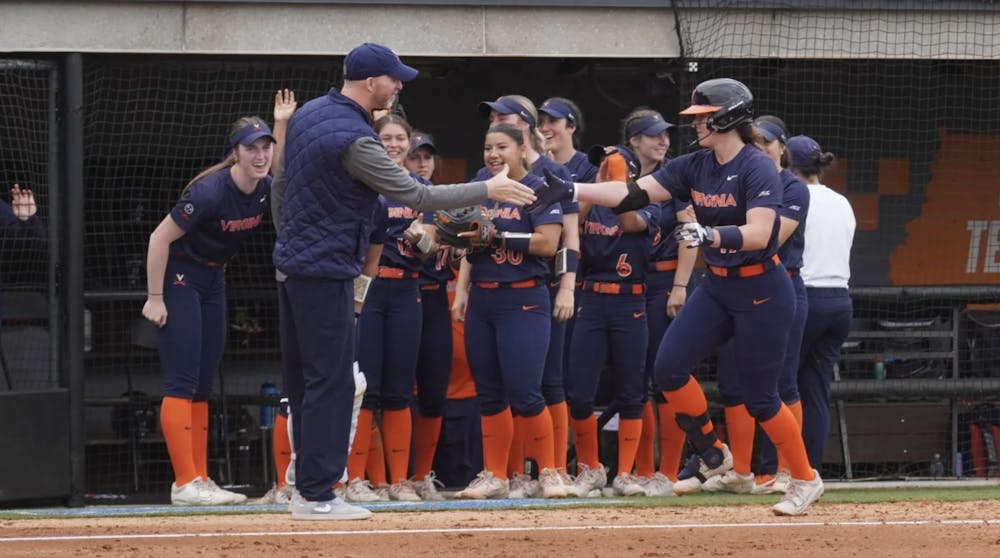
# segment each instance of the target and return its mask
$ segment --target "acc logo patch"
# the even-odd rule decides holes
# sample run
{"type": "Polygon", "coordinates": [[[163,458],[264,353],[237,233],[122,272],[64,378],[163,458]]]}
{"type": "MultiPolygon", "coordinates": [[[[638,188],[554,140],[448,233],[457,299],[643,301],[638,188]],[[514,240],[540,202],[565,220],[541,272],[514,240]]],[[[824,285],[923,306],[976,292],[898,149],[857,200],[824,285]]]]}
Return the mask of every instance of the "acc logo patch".
{"type": "Polygon", "coordinates": [[[184,205],[183,210],[185,214],[189,215],[193,214],[193,213],[195,209],[193,204],[192,203],[188,203],[184,205]]]}

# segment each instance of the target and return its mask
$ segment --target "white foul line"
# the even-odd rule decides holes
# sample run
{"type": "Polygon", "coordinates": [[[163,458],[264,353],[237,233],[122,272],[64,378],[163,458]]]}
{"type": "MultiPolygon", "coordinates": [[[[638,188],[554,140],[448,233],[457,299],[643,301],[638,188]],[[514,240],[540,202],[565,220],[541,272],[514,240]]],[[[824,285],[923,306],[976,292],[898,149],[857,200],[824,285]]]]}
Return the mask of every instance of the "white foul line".
{"type": "Polygon", "coordinates": [[[578,531],[618,529],[684,529],[786,527],[851,527],[896,526],[957,525],[1000,525],[1000,519],[967,519],[963,520],[915,520],[881,521],[813,522],[766,522],[732,523],[652,524],[570,526],[546,526],[459,528],[391,529],[355,530],[224,532],[189,533],[169,533],[18,537],[0,537],[0,543],[74,541],[86,541],[195,538],[317,536],[431,534],[490,533],[578,531]]]}

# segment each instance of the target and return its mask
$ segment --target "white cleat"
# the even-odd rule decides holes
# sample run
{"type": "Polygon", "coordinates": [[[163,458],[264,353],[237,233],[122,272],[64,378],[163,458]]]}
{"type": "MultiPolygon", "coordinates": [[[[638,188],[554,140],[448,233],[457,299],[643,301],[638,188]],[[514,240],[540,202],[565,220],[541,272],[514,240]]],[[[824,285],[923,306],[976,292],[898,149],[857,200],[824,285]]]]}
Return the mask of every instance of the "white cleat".
{"type": "Polygon", "coordinates": [[[175,483],[171,485],[171,504],[181,506],[214,506],[229,505],[232,503],[232,499],[221,491],[212,488],[199,477],[179,487],[175,483]]]}
{"type": "Polygon", "coordinates": [[[506,498],[509,494],[509,482],[505,479],[497,479],[491,472],[483,470],[479,473],[476,478],[471,481],[469,486],[455,494],[455,498],[462,499],[475,499],[506,498]]]}
{"type": "Polygon", "coordinates": [[[509,481],[509,493],[508,497],[513,499],[536,498],[541,495],[541,487],[538,481],[532,479],[529,475],[523,474],[515,474],[509,481]]]}
{"type": "Polygon", "coordinates": [[[349,482],[344,492],[344,499],[349,502],[371,502],[380,501],[379,497],[372,488],[371,483],[358,477],[349,482]]]}
{"type": "Polygon", "coordinates": [[[438,487],[444,488],[444,484],[437,480],[434,472],[432,471],[422,479],[411,479],[414,488],[419,497],[425,501],[441,501],[445,499],[440,492],[438,487]]]}
{"type": "Polygon", "coordinates": [[[540,470],[538,481],[541,488],[541,496],[544,498],[563,498],[568,496],[568,488],[564,483],[559,471],[554,468],[548,468],[540,470]]]}
{"type": "Polygon", "coordinates": [[[674,496],[673,487],[673,482],[665,475],[658,471],[651,476],[643,478],[639,480],[645,490],[647,496],[651,497],[668,496],[674,496]]]}
{"type": "Polygon", "coordinates": [[[412,483],[408,480],[401,480],[388,487],[388,493],[391,500],[407,502],[415,502],[422,501],[420,496],[417,493],[412,483]]]}
{"type": "Polygon", "coordinates": [[[578,473],[573,483],[567,487],[568,495],[582,498],[589,497],[598,497],[602,495],[601,491],[607,483],[607,473],[603,466],[599,466],[593,469],[584,464],[578,464],[578,473]],[[590,496],[590,495],[596,491],[596,496],[590,496]]]}
{"type": "Polygon", "coordinates": [[[638,496],[646,496],[647,494],[645,490],[634,475],[627,473],[623,473],[616,476],[612,482],[612,487],[616,496],[623,496],[627,497],[638,496]]]}
{"type": "Polygon", "coordinates": [[[810,481],[791,478],[784,497],[781,501],[774,505],[772,509],[775,515],[784,516],[795,516],[802,515],[810,505],[820,499],[824,492],[824,485],[818,472],[813,469],[814,479],[810,481]]]}
{"type": "Polygon", "coordinates": [[[722,447],[723,458],[720,464],[714,468],[710,468],[698,457],[698,470],[693,470],[694,459],[689,460],[688,465],[678,476],[678,481],[673,484],[673,490],[676,495],[682,495],[700,491],[704,482],[715,476],[721,475],[732,468],[733,460],[732,455],[727,445],[723,444],[722,447]]]}
{"type": "Polygon", "coordinates": [[[227,500],[227,505],[237,505],[246,503],[247,499],[246,495],[227,490],[220,487],[210,478],[205,481],[205,482],[208,487],[223,494],[227,500]]]}
{"type": "Polygon", "coordinates": [[[742,474],[738,473],[733,470],[729,470],[723,474],[715,476],[710,478],[702,485],[701,490],[705,492],[725,492],[739,494],[749,494],[753,491],[755,484],[755,478],[753,473],[742,474]]]}

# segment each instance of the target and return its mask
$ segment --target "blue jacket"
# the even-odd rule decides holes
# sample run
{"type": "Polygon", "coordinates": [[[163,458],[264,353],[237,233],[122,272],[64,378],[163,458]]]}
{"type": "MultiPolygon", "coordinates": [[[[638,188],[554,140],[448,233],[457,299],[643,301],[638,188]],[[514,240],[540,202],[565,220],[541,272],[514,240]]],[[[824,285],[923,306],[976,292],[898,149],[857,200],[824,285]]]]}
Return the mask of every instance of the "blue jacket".
{"type": "Polygon", "coordinates": [[[378,139],[370,124],[370,117],[361,106],[340,94],[335,88],[325,96],[311,100],[296,112],[290,122],[284,152],[284,169],[286,182],[285,199],[282,222],[274,249],[273,261],[278,270],[292,277],[344,280],[359,276],[368,246],[374,212],[378,204],[378,193],[348,174],[343,164],[343,157],[348,147],[357,139],[366,136],[378,139]]]}

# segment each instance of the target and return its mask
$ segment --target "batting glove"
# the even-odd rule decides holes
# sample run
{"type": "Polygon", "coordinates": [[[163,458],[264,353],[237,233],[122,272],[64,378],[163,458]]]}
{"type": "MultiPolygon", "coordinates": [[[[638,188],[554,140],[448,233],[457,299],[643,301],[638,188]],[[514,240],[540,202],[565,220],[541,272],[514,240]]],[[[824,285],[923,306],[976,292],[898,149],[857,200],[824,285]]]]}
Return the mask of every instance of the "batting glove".
{"type": "Polygon", "coordinates": [[[549,169],[544,169],[545,185],[535,191],[536,201],[524,207],[527,211],[532,212],[556,203],[574,199],[575,195],[575,183],[565,180],[553,174],[549,169]]]}
{"type": "Polygon", "coordinates": [[[714,241],[716,236],[713,227],[704,226],[696,222],[690,222],[677,227],[674,232],[674,237],[679,244],[685,243],[688,248],[694,248],[703,245],[711,245],[714,241]]]}

